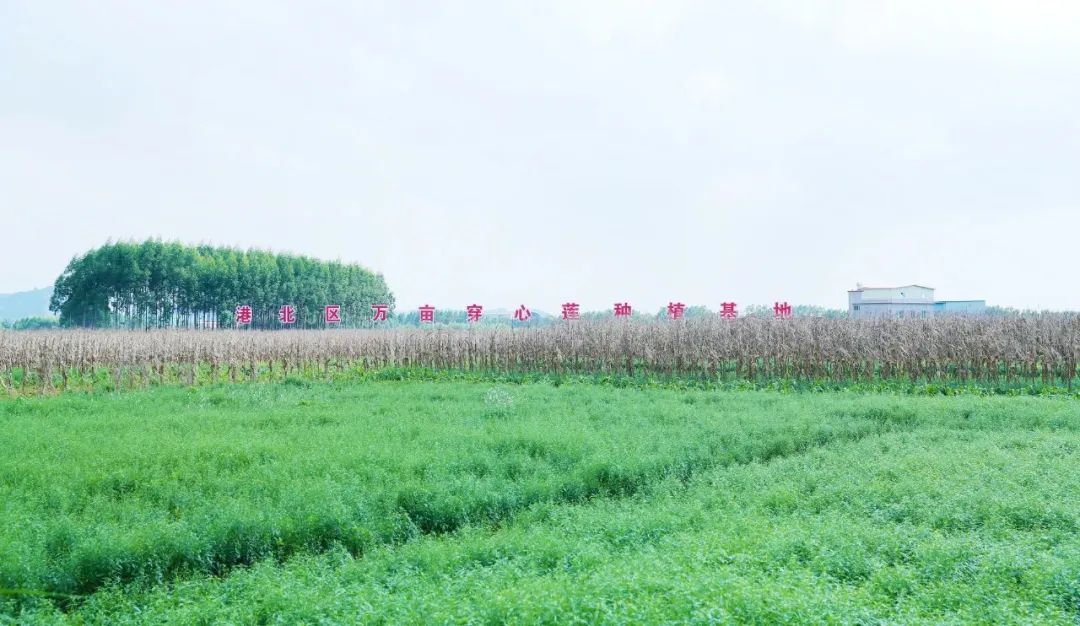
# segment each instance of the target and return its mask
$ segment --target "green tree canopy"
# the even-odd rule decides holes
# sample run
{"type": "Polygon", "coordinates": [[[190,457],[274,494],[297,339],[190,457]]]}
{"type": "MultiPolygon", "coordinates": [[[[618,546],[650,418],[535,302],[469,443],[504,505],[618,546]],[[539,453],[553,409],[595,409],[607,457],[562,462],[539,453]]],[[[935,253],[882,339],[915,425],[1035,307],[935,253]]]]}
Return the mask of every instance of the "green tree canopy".
{"type": "Polygon", "coordinates": [[[340,304],[342,321],[349,326],[363,326],[370,320],[372,303],[395,304],[383,276],[358,265],[258,250],[249,250],[148,240],[143,242],[111,242],[72,259],[56,282],[49,309],[60,314],[63,326],[151,328],[156,327],[234,327],[234,311],[239,304],[253,307],[253,328],[278,328],[277,311],[284,303],[295,306],[298,327],[322,327],[324,305],[340,304]]]}

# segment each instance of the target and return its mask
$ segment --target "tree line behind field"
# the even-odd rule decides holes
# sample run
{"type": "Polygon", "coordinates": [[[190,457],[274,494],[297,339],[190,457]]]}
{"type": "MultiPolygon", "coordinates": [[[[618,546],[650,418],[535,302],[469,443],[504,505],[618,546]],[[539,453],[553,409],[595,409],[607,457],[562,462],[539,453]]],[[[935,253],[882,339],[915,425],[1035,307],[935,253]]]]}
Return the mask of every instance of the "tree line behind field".
{"type": "Polygon", "coordinates": [[[12,321],[0,320],[0,329],[7,330],[41,330],[54,329],[59,326],[59,322],[57,318],[53,317],[36,316],[23,318],[12,321]]]}
{"type": "MultiPolygon", "coordinates": [[[[26,330],[56,327],[139,328],[236,328],[236,307],[250,305],[252,318],[246,329],[324,328],[324,305],[335,304],[341,306],[339,327],[404,327],[421,325],[418,309],[394,311],[394,297],[382,275],[357,265],[281,253],[147,240],[143,242],[111,242],[72,259],[53,287],[50,298],[48,289],[3,297],[17,304],[33,295],[48,301],[49,310],[59,314],[59,320],[19,308],[20,317],[0,315],[0,328],[26,330]],[[277,318],[280,307],[286,303],[294,307],[295,324],[282,325],[277,318]],[[372,319],[372,304],[389,304],[387,320],[376,324],[372,319]]],[[[512,309],[485,307],[479,325],[541,326],[562,321],[560,310],[534,311],[526,323],[515,319],[512,309]]],[[[435,308],[435,325],[472,326],[465,308],[435,308]]],[[[847,318],[847,310],[792,304],[792,317],[847,318]]],[[[773,304],[738,306],[738,317],[774,318],[773,304]]],[[[684,308],[681,315],[688,319],[717,315],[721,306],[690,305],[684,308]]],[[[600,320],[614,317],[613,309],[580,312],[580,320],[600,320]]],[[[987,315],[1005,317],[1024,315],[1026,311],[988,306],[987,315]]],[[[666,306],[653,313],[634,309],[634,319],[668,318],[666,306]]]]}
{"type": "Polygon", "coordinates": [[[373,303],[394,304],[394,298],[382,275],[357,265],[288,254],[201,245],[193,246],[150,240],[142,242],[112,242],[73,258],[55,284],[49,309],[60,314],[61,326],[128,328],[214,328],[235,326],[235,310],[238,305],[252,306],[251,328],[279,328],[278,309],[285,303],[295,306],[296,327],[323,327],[323,307],[328,304],[340,304],[342,320],[353,325],[370,320],[373,303]]]}

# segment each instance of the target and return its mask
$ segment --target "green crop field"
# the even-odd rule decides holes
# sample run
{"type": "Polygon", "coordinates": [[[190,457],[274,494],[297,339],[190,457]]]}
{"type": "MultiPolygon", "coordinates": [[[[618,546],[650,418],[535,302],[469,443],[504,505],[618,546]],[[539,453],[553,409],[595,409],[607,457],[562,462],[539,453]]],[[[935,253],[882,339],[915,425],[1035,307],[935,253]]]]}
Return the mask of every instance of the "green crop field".
{"type": "Polygon", "coordinates": [[[1080,403],[1073,397],[943,396],[622,388],[592,384],[500,384],[489,381],[309,382],[286,381],[0,399],[0,623],[283,623],[947,623],[1079,623],[1080,613],[1080,403]]]}

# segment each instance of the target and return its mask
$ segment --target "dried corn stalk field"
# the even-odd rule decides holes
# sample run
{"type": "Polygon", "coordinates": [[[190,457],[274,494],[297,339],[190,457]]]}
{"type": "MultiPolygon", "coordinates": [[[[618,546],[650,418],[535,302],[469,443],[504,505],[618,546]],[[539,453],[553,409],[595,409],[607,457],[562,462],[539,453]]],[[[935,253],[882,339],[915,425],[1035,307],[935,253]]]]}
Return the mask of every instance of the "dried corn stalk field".
{"type": "Polygon", "coordinates": [[[516,372],[640,374],[662,376],[700,376],[723,380],[781,379],[855,381],[886,379],[1073,386],[1080,354],[1080,315],[1047,314],[1008,318],[962,318],[847,320],[808,318],[782,320],[705,318],[676,322],[631,321],[577,322],[541,328],[482,327],[462,329],[440,327],[317,331],[110,331],[70,330],[34,332],[0,332],[0,390],[84,388],[103,383],[130,386],[229,379],[276,379],[293,374],[317,376],[346,368],[412,367],[516,372]]]}

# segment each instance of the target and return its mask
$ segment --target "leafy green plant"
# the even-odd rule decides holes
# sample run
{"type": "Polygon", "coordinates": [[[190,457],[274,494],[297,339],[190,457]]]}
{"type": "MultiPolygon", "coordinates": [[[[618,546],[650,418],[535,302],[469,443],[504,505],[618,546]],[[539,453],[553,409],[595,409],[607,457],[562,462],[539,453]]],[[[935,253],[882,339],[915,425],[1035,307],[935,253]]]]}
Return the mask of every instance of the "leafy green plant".
{"type": "Polygon", "coordinates": [[[0,421],[16,453],[1,458],[0,567],[6,585],[52,593],[73,589],[80,597],[10,594],[0,598],[0,618],[30,623],[610,623],[859,623],[1076,622],[1080,555],[1079,415],[1074,398],[767,392],[622,388],[565,381],[563,385],[413,380],[370,385],[313,383],[308,386],[224,385],[192,389],[160,388],[123,394],[29,398],[0,402],[0,421]],[[513,404],[487,402],[493,388],[513,396],[513,404]],[[497,421],[483,415],[495,403],[508,411],[497,421]]]}

